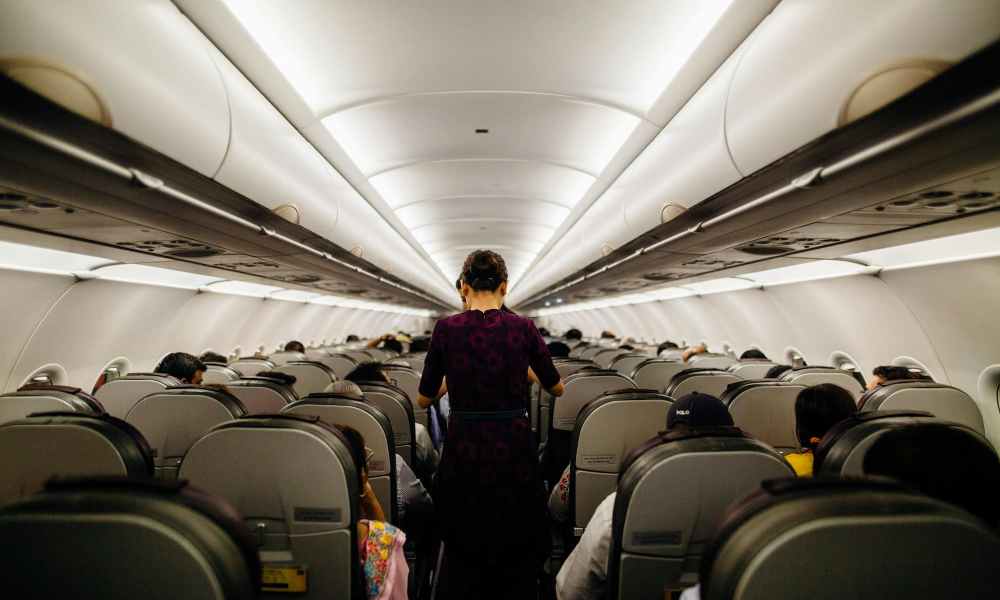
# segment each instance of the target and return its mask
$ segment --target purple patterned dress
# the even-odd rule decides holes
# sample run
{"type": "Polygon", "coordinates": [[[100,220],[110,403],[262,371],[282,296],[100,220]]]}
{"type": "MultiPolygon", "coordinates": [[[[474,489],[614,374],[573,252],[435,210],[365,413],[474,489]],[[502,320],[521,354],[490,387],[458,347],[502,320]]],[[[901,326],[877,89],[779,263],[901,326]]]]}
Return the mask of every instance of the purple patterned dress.
{"type": "Polygon", "coordinates": [[[542,338],[531,321],[508,312],[471,310],[437,321],[420,384],[420,394],[433,398],[446,375],[451,409],[447,438],[437,480],[435,501],[450,562],[464,562],[463,569],[490,573],[489,582],[477,581],[481,593],[484,585],[504,586],[504,573],[515,569],[532,574],[547,550],[548,538],[544,496],[527,413],[528,386],[527,371],[530,365],[546,389],[558,383],[559,377],[542,338]]]}

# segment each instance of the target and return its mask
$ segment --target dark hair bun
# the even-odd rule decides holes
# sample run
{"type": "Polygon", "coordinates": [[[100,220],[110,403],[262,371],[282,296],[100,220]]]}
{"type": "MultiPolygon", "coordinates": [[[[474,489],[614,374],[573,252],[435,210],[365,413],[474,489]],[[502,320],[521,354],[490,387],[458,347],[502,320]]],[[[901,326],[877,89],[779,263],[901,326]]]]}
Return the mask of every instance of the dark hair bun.
{"type": "Polygon", "coordinates": [[[463,266],[462,280],[474,290],[479,291],[495,291],[503,282],[507,281],[508,275],[504,259],[498,253],[488,250],[476,250],[468,255],[463,266]]]}

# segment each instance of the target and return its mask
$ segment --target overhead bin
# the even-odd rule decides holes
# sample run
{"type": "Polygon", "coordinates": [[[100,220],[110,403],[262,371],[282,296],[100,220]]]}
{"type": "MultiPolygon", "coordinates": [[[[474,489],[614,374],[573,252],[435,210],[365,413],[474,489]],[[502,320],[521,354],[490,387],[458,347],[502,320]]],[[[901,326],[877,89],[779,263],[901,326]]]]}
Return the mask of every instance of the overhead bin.
{"type": "Polygon", "coordinates": [[[5,0],[0,25],[0,70],[43,95],[167,155],[204,175],[213,176],[222,162],[229,140],[229,110],[224,86],[209,53],[212,48],[196,27],[167,0],[120,2],[113,0],[96,0],[88,2],[47,3],[34,0],[5,0]]]}
{"type": "Polygon", "coordinates": [[[903,95],[975,51],[996,40],[1000,27],[1000,4],[994,0],[964,0],[960,2],[942,2],[938,0],[884,0],[877,2],[830,0],[780,3],[750,38],[731,85],[725,116],[726,134],[735,164],[746,176],[833,129],[861,117],[903,95]]]}

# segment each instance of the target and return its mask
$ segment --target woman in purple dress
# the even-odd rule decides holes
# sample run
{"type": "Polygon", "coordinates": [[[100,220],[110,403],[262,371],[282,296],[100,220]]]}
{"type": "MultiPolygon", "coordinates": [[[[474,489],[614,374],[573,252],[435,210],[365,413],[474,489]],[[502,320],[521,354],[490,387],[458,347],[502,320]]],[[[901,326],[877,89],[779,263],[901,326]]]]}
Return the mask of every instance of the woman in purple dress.
{"type": "Polygon", "coordinates": [[[437,321],[421,380],[419,402],[424,408],[433,402],[446,376],[451,409],[444,454],[439,468],[435,496],[446,553],[446,565],[439,589],[445,599],[473,598],[520,599],[534,598],[536,577],[550,546],[544,496],[527,413],[528,367],[532,369],[543,386],[558,397],[564,390],[544,342],[531,320],[500,310],[507,290],[507,270],[501,255],[480,249],[467,256],[462,272],[462,293],[468,304],[465,312],[437,321]]]}

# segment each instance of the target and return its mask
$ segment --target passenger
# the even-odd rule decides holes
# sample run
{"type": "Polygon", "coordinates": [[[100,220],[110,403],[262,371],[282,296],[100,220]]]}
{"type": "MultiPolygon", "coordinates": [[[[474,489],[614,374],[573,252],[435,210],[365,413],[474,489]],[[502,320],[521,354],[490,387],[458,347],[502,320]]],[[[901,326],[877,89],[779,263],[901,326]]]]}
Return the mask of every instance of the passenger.
{"type": "Polygon", "coordinates": [[[708,352],[707,346],[703,343],[701,343],[696,345],[685,350],[682,355],[682,362],[688,362],[693,356],[706,353],[708,352]]]}
{"type": "Polygon", "coordinates": [[[602,330],[601,337],[603,339],[617,339],[617,337],[613,332],[607,330],[603,331],[602,330]]]}
{"type": "Polygon", "coordinates": [[[350,334],[346,337],[345,342],[348,343],[355,342],[359,341],[359,337],[354,334],[350,334]]]}
{"type": "Polygon", "coordinates": [[[548,329],[544,327],[539,327],[538,329],[539,333],[543,338],[547,337],[551,337],[551,335],[548,329]]]}
{"type": "Polygon", "coordinates": [[[745,351],[740,355],[739,359],[742,360],[752,359],[761,360],[767,360],[766,355],[758,349],[752,348],[745,351]]]}
{"type": "Polygon", "coordinates": [[[813,473],[813,452],[823,437],[833,426],[854,414],[857,409],[854,397],[845,388],[832,384],[826,383],[805,388],[798,394],[795,405],[796,425],[796,432],[802,451],[795,453],[791,453],[785,456],[799,477],[811,477],[813,473]]]}
{"type": "Polygon", "coordinates": [[[423,336],[414,338],[410,345],[409,353],[412,354],[427,352],[430,346],[430,338],[428,337],[423,336]]]}
{"type": "Polygon", "coordinates": [[[168,353],[155,368],[155,372],[169,375],[174,377],[183,383],[195,385],[201,385],[206,367],[204,363],[196,357],[190,354],[182,352],[168,353]]]}
{"type": "Polygon", "coordinates": [[[386,334],[378,338],[369,341],[366,347],[371,349],[378,348],[388,350],[396,353],[397,354],[402,354],[404,350],[402,344],[394,334],[386,334]]]}
{"type": "Polygon", "coordinates": [[[779,364],[771,367],[766,373],[764,377],[766,379],[778,379],[786,372],[794,368],[790,365],[779,364]]]}
{"type": "Polygon", "coordinates": [[[891,381],[908,380],[932,380],[928,375],[920,371],[901,366],[886,365],[876,367],[873,371],[873,376],[867,385],[867,390],[871,391],[891,381]]]}
{"type": "Polygon", "coordinates": [[[290,352],[305,353],[305,347],[301,342],[293,340],[285,344],[284,349],[285,352],[290,352]]]}
{"type": "Polygon", "coordinates": [[[550,548],[544,498],[527,410],[527,368],[531,366],[544,388],[557,397],[565,391],[542,338],[531,321],[500,310],[507,291],[507,269],[502,257],[493,252],[479,249],[468,256],[463,267],[462,291],[469,305],[468,311],[437,321],[420,386],[419,405],[428,407],[438,395],[443,378],[447,376],[452,408],[444,454],[439,471],[435,496],[438,514],[447,516],[439,521],[446,554],[446,566],[439,589],[441,598],[533,598],[536,594],[536,578],[550,548]]]}
{"type": "Polygon", "coordinates": [[[287,373],[275,371],[261,371],[256,374],[255,377],[265,378],[275,380],[290,388],[297,382],[297,377],[287,373]]]}
{"type": "MultiPolygon", "coordinates": [[[[425,426],[420,423],[415,423],[415,462],[414,466],[421,478],[429,481],[437,467],[439,460],[438,454],[434,447],[433,440],[425,426]]],[[[383,371],[381,363],[372,361],[359,364],[344,379],[355,383],[374,382],[391,383],[383,371]]]]}
{"type": "Polygon", "coordinates": [[[227,357],[212,351],[205,351],[198,359],[204,363],[227,364],[228,362],[227,357]]]}
{"type": "Polygon", "coordinates": [[[583,335],[580,330],[575,328],[571,328],[564,333],[564,339],[569,340],[582,340],[583,335]]]}
{"type": "MultiPolygon", "coordinates": [[[[607,571],[612,533],[612,524],[616,493],[614,491],[599,504],[589,522],[578,544],[566,560],[556,577],[556,591],[558,600],[600,600],[606,597],[607,571]]],[[[716,397],[699,393],[692,393],[682,397],[672,404],[667,415],[667,430],[713,427],[732,427],[734,422],[726,406],[716,397]]]]}
{"type": "Polygon", "coordinates": [[[367,600],[406,600],[408,596],[408,583],[409,569],[404,551],[406,536],[403,531],[386,522],[384,513],[368,480],[368,463],[371,451],[365,447],[363,436],[353,428],[342,425],[335,426],[346,437],[359,472],[362,493],[359,504],[360,513],[357,525],[358,533],[358,553],[365,582],[365,591],[367,600]]]}
{"type": "Polygon", "coordinates": [[[559,341],[554,341],[547,344],[547,346],[549,353],[552,358],[564,358],[569,357],[570,347],[564,343],[559,341]]]}
{"type": "Polygon", "coordinates": [[[621,350],[633,351],[635,349],[633,345],[629,344],[624,344],[618,347],[621,350]]]}

